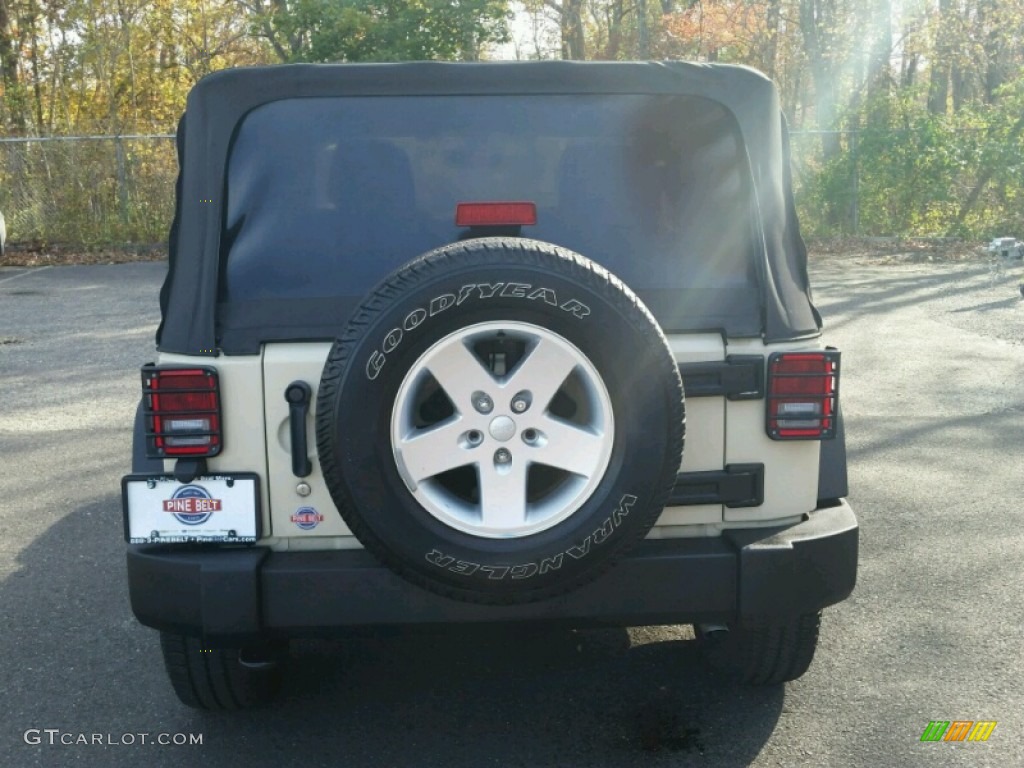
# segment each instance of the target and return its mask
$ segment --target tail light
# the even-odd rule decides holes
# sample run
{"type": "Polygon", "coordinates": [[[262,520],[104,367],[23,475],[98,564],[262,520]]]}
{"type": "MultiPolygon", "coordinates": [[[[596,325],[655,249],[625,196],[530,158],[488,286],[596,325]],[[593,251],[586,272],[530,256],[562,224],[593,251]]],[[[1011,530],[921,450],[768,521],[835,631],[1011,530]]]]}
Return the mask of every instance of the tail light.
{"type": "Polygon", "coordinates": [[[456,227],[513,226],[535,225],[537,221],[536,205],[532,202],[479,202],[469,203],[463,202],[456,205],[456,227]]]}
{"type": "Polygon", "coordinates": [[[175,457],[206,457],[218,455],[222,445],[218,374],[213,368],[158,368],[149,364],[142,369],[142,381],[147,429],[147,455],[152,458],[175,457]]]}
{"type": "Polygon", "coordinates": [[[835,436],[840,354],[836,349],[821,352],[803,353],[775,353],[770,356],[768,362],[767,435],[776,440],[813,439],[830,439],[835,436]]]}

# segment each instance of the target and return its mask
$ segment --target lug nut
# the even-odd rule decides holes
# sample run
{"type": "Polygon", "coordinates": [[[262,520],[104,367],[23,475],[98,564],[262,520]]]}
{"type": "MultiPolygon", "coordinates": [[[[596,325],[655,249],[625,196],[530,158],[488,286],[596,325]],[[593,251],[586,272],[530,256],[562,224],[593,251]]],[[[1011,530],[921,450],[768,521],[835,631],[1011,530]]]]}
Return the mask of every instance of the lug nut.
{"type": "Polygon", "coordinates": [[[487,394],[480,392],[476,392],[472,397],[472,402],[475,409],[479,412],[484,414],[489,413],[493,410],[494,404],[492,399],[487,394]]]}
{"type": "Polygon", "coordinates": [[[481,432],[477,430],[471,430],[466,437],[469,444],[473,446],[479,445],[483,441],[483,436],[481,432]]]}
{"type": "Polygon", "coordinates": [[[529,392],[523,391],[516,395],[511,402],[511,409],[516,413],[523,413],[529,408],[532,398],[529,392]]]}
{"type": "Polygon", "coordinates": [[[512,458],[511,452],[508,450],[503,448],[496,451],[494,455],[495,464],[507,464],[511,462],[512,458]]]}

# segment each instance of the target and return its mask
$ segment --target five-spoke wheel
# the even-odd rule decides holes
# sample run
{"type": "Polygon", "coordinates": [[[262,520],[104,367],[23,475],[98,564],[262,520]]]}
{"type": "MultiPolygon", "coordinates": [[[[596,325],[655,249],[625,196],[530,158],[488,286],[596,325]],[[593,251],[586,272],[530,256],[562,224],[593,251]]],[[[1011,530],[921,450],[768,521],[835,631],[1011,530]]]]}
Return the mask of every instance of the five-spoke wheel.
{"type": "Polygon", "coordinates": [[[550,528],[570,516],[591,494],[607,469],[614,438],[614,417],[610,397],[595,367],[578,348],[551,330],[523,322],[488,322],[469,326],[438,341],[425,352],[408,371],[399,390],[391,420],[392,447],[397,467],[410,492],[431,515],[456,529],[478,536],[497,538],[523,537],[550,528]]]}

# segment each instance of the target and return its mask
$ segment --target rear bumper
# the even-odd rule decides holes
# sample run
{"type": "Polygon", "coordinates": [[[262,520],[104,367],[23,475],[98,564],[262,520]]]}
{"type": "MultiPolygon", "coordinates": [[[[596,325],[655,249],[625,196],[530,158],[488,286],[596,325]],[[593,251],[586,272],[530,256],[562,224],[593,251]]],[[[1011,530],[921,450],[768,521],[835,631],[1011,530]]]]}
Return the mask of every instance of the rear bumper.
{"type": "Polygon", "coordinates": [[[523,606],[486,606],[460,602],[429,593],[400,579],[365,551],[274,552],[262,547],[229,550],[181,551],[146,545],[129,546],[127,558],[131,606],[139,621],[156,629],[231,642],[269,635],[300,636],[371,626],[523,622],[630,625],[708,622],[745,624],[816,611],[847,598],[855,585],[858,547],[858,523],[849,505],[842,499],[838,505],[816,510],[801,524],[780,528],[730,531],[718,538],[645,541],[600,579],[567,595],[523,606]]]}

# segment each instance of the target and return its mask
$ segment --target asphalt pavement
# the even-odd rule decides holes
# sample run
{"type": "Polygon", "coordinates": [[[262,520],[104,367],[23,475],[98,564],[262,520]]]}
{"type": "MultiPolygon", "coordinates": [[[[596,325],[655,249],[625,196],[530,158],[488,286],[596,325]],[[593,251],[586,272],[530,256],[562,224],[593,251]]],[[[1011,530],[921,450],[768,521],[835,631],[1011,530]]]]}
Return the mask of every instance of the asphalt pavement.
{"type": "Polygon", "coordinates": [[[994,278],[985,264],[882,266],[833,260],[814,268],[817,302],[829,326],[828,341],[843,350],[841,395],[847,427],[852,503],[862,525],[858,588],[849,600],[826,611],[819,653],[807,676],[789,685],[758,689],[726,684],[704,669],[688,628],[582,631],[461,631],[296,643],[283,698],[272,709],[240,714],[205,714],[180,706],[164,677],[155,633],[137,624],[128,609],[118,478],[129,470],[132,419],[139,389],[138,367],[153,357],[163,263],[0,270],[0,767],[12,766],[441,766],[999,766],[1024,765],[1024,608],[1020,597],[1024,576],[1024,394],[1024,305],[1016,290],[1021,266],[994,278]],[[921,743],[920,736],[930,720],[993,720],[999,723],[986,743],[921,743]]]}

